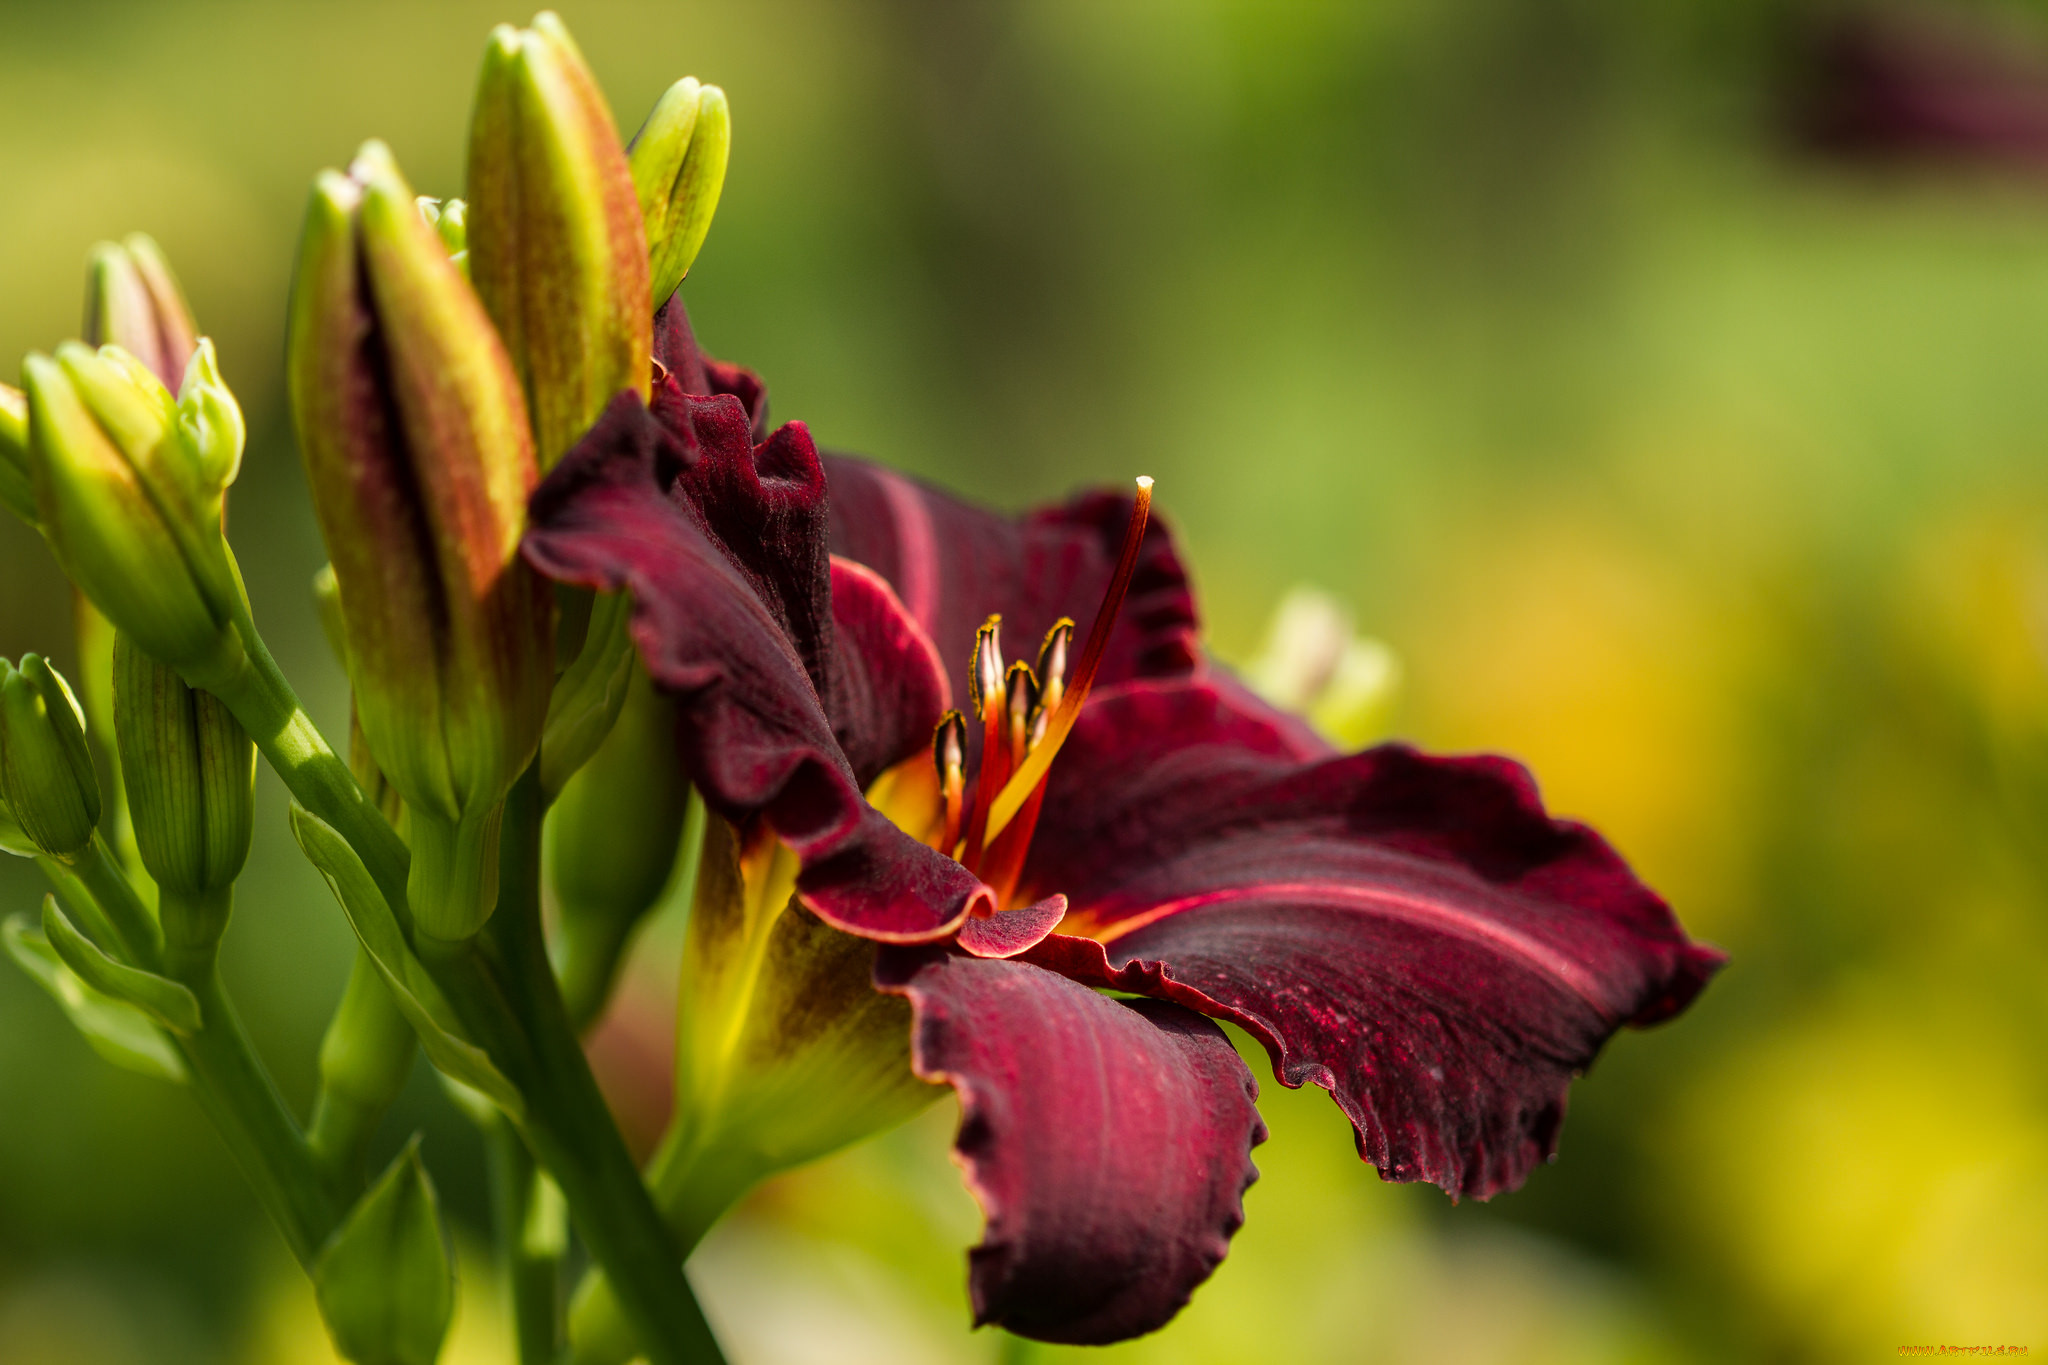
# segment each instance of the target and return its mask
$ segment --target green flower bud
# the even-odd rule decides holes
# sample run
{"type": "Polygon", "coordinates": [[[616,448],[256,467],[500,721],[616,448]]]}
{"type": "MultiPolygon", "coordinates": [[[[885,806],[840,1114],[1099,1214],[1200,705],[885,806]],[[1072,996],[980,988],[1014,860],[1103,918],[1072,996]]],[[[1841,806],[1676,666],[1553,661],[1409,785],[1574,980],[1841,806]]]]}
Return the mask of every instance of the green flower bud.
{"type": "Polygon", "coordinates": [[[117,639],[113,657],[115,724],[120,759],[142,864],[164,891],[195,895],[226,890],[239,875],[248,854],[253,821],[254,748],[247,735],[214,695],[188,687],[173,669],[156,660],[124,636],[117,639]]]}
{"type": "Polygon", "coordinates": [[[33,527],[38,524],[28,446],[28,407],[26,395],[18,389],[0,382],[0,504],[33,527]]]}
{"type": "Polygon", "coordinates": [[[138,232],[118,243],[104,242],[95,247],[89,260],[84,339],[92,346],[117,345],[131,353],[166,386],[181,382],[199,340],[197,327],[160,247],[149,237],[138,232]]]}
{"type": "Polygon", "coordinates": [[[467,176],[469,272],[505,343],[528,399],[541,466],[547,469],[581,437],[617,393],[630,387],[647,396],[651,378],[652,326],[647,246],[633,178],[601,92],[571,37],[553,14],[543,12],[528,30],[499,26],[488,42],[472,118],[467,176]]]}
{"type": "Polygon", "coordinates": [[[420,195],[417,202],[423,218],[434,229],[446,248],[452,259],[460,259],[467,250],[466,202],[458,198],[442,200],[420,195]]]}
{"type": "Polygon", "coordinates": [[[317,1301],[336,1346],[348,1359],[372,1365],[434,1365],[454,1312],[455,1268],[439,1215],[436,1195],[418,1153],[419,1139],[416,1135],[353,1209],[324,1248],[312,1269],[317,1301]]]}
{"type": "Polygon", "coordinates": [[[649,248],[651,299],[657,309],[666,302],[686,276],[705,239],[721,193],[729,155],[730,113],[723,90],[686,77],[669,88],[657,103],[630,146],[629,159],[649,248]]]}
{"type": "Polygon", "coordinates": [[[370,142],[346,175],[323,173],[312,196],[298,262],[289,327],[288,375],[293,411],[344,618],[347,661],[362,729],[380,768],[407,805],[415,924],[432,937],[459,939],[479,929],[496,902],[497,827],[504,796],[537,747],[552,671],[549,597],[517,555],[528,495],[537,477],[523,401],[512,366],[475,293],[449,258],[386,149],[370,142]]]}
{"type": "Polygon", "coordinates": [[[222,667],[237,644],[230,624],[243,607],[242,589],[221,529],[225,491],[238,471],[245,430],[238,406],[220,377],[211,342],[201,339],[188,364],[180,394],[175,398],[143,363],[118,346],[61,345],[54,358],[34,353],[23,363],[29,410],[29,454],[40,522],[69,575],[117,627],[182,672],[222,667]]]}
{"type": "Polygon", "coordinates": [[[0,797],[28,841],[44,853],[69,862],[90,844],[101,813],[100,790],[86,743],[83,714],[66,681],[37,654],[24,654],[18,669],[0,659],[0,797]]]}

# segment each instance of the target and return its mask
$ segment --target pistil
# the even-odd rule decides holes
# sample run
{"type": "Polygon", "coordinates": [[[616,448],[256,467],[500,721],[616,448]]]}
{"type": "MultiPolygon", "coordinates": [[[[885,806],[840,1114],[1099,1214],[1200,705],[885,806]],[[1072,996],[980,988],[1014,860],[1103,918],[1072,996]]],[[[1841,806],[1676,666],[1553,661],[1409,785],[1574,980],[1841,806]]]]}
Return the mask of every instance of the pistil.
{"type": "MultiPolygon", "coordinates": [[[[1101,663],[1115,621],[1134,574],[1148,519],[1153,480],[1139,476],[1133,510],[1126,530],[1118,563],[1070,684],[1065,687],[1046,725],[1044,736],[1016,766],[990,801],[982,796],[989,787],[990,765],[986,751],[968,842],[969,867],[979,864],[978,852],[994,840],[1029,806],[1036,815],[1035,794],[1040,793],[1054,758],[1074,726],[1101,663]]],[[[1064,654],[1064,641],[1057,647],[1064,654]]]]}

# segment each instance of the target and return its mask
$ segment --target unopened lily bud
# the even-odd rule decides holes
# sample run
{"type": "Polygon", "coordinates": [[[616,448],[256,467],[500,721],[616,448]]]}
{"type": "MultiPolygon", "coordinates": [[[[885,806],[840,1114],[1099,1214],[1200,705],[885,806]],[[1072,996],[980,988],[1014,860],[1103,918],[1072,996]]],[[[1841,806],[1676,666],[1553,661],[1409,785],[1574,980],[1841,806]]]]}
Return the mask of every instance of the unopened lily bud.
{"type": "Polygon", "coordinates": [[[649,250],[651,298],[657,309],[666,302],[686,276],[707,235],[722,190],[730,147],[730,112],[723,90],[686,77],[672,85],[656,104],[630,146],[629,157],[649,250]]]}
{"type": "Polygon", "coordinates": [[[28,408],[26,395],[18,389],[0,382],[0,504],[32,526],[38,524],[28,450],[28,408]]]}
{"type": "Polygon", "coordinates": [[[197,326],[160,247],[147,235],[136,233],[117,243],[100,243],[89,259],[84,339],[92,346],[117,345],[131,353],[166,386],[180,384],[199,341],[197,326]]]}
{"type": "Polygon", "coordinates": [[[27,840],[44,854],[69,861],[90,844],[101,813],[100,790],[86,743],[83,714],[66,681],[37,654],[24,654],[18,668],[0,659],[0,797],[27,840]]]}
{"type": "Polygon", "coordinates": [[[188,687],[174,670],[146,653],[124,636],[116,640],[113,657],[115,731],[141,861],[164,891],[198,895],[227,889],[239,875],[248,853],[253,822],[254,748],[248,736],[215,696],[188,687]]]}
{"type": "Polygon", "coordinates": [[[652,313],[646,240],[632,174],[601,92],[577,47],[557,17],[543,11],[526,30],[501,25],[489,38],[472,117],[467,174],[469,273],[508,350],[527,398],[541,466],[547,469],[582,436],[618,392],[631,388],[647,396],[651,383],[652,313]]]}
{"type": "Polygon", "coordinates": [[[461,257],[467,251],[466,228],[467,211],[465,201],[456,197],[444,200],[421,195],[416,201],[422,216],[442,241],[452,259],[461,257]]]}
{"type": "Polygon", "coordinates": [[[245,430],[239,407],[220,377],[211,343],[202,339],[193,353],[176,398],[140,360],[118,346],[91,348],[67,342],[52,357],[33,353],[23,367],[29,410],[29,455],[40,522],[67,572],[108,618],[158,657],[183,670],[217,668],[235,644],[231,623],[243,605],[242,589],[221,529],[225,490],[238,472],[245,430]]]}
{"type": "Polygon", "coordinates": [[[288,376],[293,410],[316,507],[338,587],[357,714],[371,751],[407,807],[416,923],[428,935],[452,940],[476,932],[496,903],[497,827],[504,797],[536,749],[552,671],[548,597],[518,556],[527,496],[538,478],[524,405],[510,361],[476,295],[418,211],[413,193],[382,144],[366,144],[347,176],[326,172],[315,185],[300,251],[289,326],[288,376]]]}

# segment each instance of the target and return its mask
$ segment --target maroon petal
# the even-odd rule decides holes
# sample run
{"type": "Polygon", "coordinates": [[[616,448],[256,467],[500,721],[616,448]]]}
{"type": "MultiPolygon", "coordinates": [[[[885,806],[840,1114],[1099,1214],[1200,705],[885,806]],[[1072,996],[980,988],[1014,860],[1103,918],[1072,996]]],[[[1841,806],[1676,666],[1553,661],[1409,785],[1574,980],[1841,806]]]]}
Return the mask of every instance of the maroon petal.
{"type": "Polygon", "coordinates": [[[956,941],[963,950],[977,957],[999,959],[1017,956],[1045,940],[1064,918],[1068,908],[1067,897],[1057,893],[1034,904],[988,916],[970,918],[962,925],[956,941]]]}
{"type": "MultiPolygon", "coordinates": [[[[976,630],[991,612],[1002,614],[1007,653],[1028,658],[1052,623],[1066,615],[1078,624],[1077,640],[1086,638],[1109,582],[1133,503],[1127,495],[1096,493],[1015,520],[975,507],[883,467],[847,457],[827,456],[825,462],[832,497],[831,544],[832,552],[868,565],[889,581],[954,670],[966,668],[976,630]]],[[[1197,621],[1191,589],[1165,526],[1155,516],[1147,527],[1143,552],[1098,676],[1100,685],[1136,678],[1186,675],[1198,666],[1197,621]]]]}
{"type": "Polygon", "coordinates": [[[880,576],[862,565],[835,557],[831,564],[831,601],[836,643],[832,701],[829,709],[840,744],[864,792],[880,773],[920,751],[929,753],[938,719],[951,704],[950,684],[933,644],[880,576]]]}
{"type": "Polygon", "coordinates": [[[768,413],[765,386],[752,371],[707,357],[697,343],[679,292],[658,310],[654,321],[653,358],[683,393],[699,395],[733,395],[745,409],[754,441],[766,439],[768,413]]]}
{"type": "Polygon", "coordinates": [[[1089,706],[1055,767],[1024,884],[1071,896],[1069,927],[1028,955],[1088,983],[1162,996],[1240,1024],[1266,1044],[1282,1083],[1326,1086],[1356,1126],[1361,1153],[1392,1180],[1425,1179],[1480,1199],[1517,1184],[1554,1150],[1568,1083],[1622,1024],[1650,1024],[1682,1010],[1724,960],[1719,951],[1691,942],[1668,909],[1590,828],[1548,817],[1525,770],[1501,758],[1432,759],[1400,746],[1307,762],[1269,713],[1201,683],[1132,685],[1089,706]]]}
{"type": "Polygon", "coordinates": [[[1257,1175],[1248,1152],[1267,1135],[1254,1106],[1257,1085],[1220,1029],[1186,1010],[1158,1001],[1117,1002],[1028,963],[981,960],[933,949],[883,949],[875,965],[878,988],[907,997],[914,1008],[912,1062],[918,1076],[954,1086],[963,1110],[955,1151],[988,1222],[982,1243],[970,1253],[970,1289],[977,1324],[996,1323],[1019,1335],[1055,1342],[1101,1344],[1147,1333],[1167,1323],[1221,1260],[1243,1219],[1242,1194],[1257,1175]]]}
{"type": "Polygon", "coordinates": [[[787,524],[773,499],[800,504],[801,480],[810,443],[800,427],[786,428],[761,449],[752,474],[701,469],[716,457],[708,440],[727,440],[738,412],[733,399],[686,399],[706,421],[680,428],[657,419],[631,392],[623,394],[534,494],[524,553],[537,570],[556,580],[633,594],[635,640],[655,682],[680,699],[678,730],[682,759],[715,811],[737,824],[760,812],[803,862],[798,888],[814,912],[839,929],[884,941],[923,941],[948,935],[990,892],[960,866],[911,839],[867,805],[788,627],[786,616],[804,610],[799,573],[715,536],[703,510],[682,491],[694,482],[711,506],[730,520],[743,494],[756,487],[771,505],[750,514],[763,528],[787,524]]]}

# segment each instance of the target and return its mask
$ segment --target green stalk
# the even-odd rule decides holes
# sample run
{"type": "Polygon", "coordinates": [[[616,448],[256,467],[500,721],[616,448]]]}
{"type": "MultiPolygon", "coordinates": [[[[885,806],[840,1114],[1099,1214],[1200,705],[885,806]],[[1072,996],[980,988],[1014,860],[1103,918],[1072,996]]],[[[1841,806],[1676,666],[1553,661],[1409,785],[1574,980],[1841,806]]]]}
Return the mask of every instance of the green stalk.
{"type": "MultiPolygon", "coordinates": [[[[527,1101],[527,1141],[562,1188],[583,1241],[611,1277],[654,1365],[697,1365],[724,1360],[681,1271],[681,1261],[601,1097],[559,996],[541,939],[538,909],[538,836],[540,809],[537,777],[529,771],[508,799],[503,844],[528,887],[509,892],[501,873],[500,910],[474,939],[451,943],[420,937],[414,946],[477,1044],[483,1047],[527,1101]]],[[[219,696],[300,803],[339,832],[356,851],[404,926],[412,922],[406,892],[409,856],[401,839],[318,732],[246,614],[237,625],[243,648],[227,664],[186,680],[219,696]]]]}
{"type": "Polygon", "coordinates": [[[560,1332],[559,1308],[561,1260],[566,1229],[562,1226],[559,1203],[544,1196],[543,1177],[514,1124],[500,1116],[486,1126],[485,1135],[491,1187],[494,1231],[511,1304],[518,1365],[556,1365],[560,1332]]]}
{"type": "Polygon", "coordinates": [[[541,806],[537,774],[529,768],[507,799],[499,905],[483,934],[458,943],[420,941],[418,950],[473,1038],[485,1048],[527,1099],[526,1134],[530,1147],[560,1185],[579,1233],[609,1279],[652,1365],[708,1365],[724,1357],[683,1274],[679,1250],[648,1193],[603,1100],[570,1022],[546,955],[539,918],[538,834],[541,806]]]}
{"type": "MultiPolygon", "coordinates": [[[[195,1093],[298,1260],[309,1268],[347,1207],[344,1196],[324,1180],[299,1127],[254,1050],[218,974],[218,933],[191,943],[169,934],[163,955],[163,971],[192,990],[201,1007],[201,1028],[188,1036],[174,1037],[194,1081],[195,1093]]],[[[223,926],[227,919],[233,891],[192,894],[161,890],[162,910],[169,923],[223,926]]],[[[126,885],[116,868],[112,875],[126,885]]]]}
{"type": "Polygon", "coordinates": [[[402,923],[409,923],[405,891],[410,857],[401,838],[320,733],[246,614],[236,627],[242,647],[228,664],[203,676],[187,676],[187,683],[211,692],[224,703],[298,802],[342,835],[361,858],[402,923]]]}
{"type": "Polygon", "coordinates": [[[120,946],[134,964],[152,969],[161,959],[163,943],[159,924],[133,886],[104,839],[96,831],[89,846],[80,853],[74,869],[78,879],[99,905],[120,946]]]}
{"type": "Polygon", "coordinates": [[[367,1152],[382,1118],[401,1091],[410,1072],[416,1041],[411,1027],[397,1007],[369,955],[359,946],[345,991],[324,1035],[319,1056],[319,1083],[308,1133],[316,1160],[332,1180],[349,1188],[361,1188],[367,1176],[367,1152]]]}

